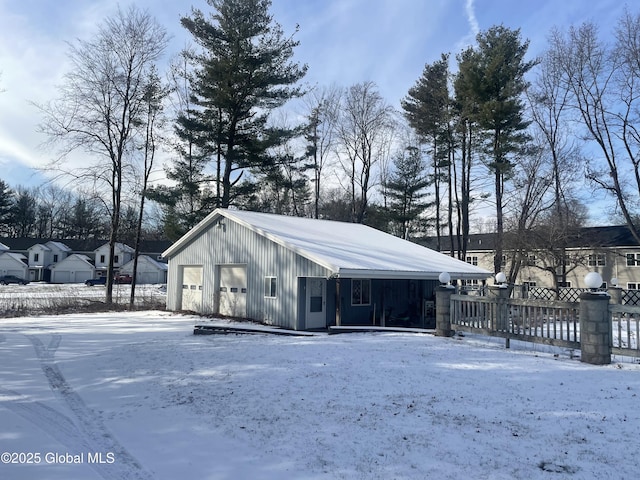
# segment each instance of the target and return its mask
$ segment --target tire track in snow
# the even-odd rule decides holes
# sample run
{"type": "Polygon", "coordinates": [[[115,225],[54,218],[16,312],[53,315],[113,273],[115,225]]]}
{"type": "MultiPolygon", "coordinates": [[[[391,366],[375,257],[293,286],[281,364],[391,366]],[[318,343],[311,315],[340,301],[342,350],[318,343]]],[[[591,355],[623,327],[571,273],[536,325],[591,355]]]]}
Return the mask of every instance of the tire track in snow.
{"type": "Polygon", "coordinates": [[[36,426],[69,449],[69,452],[76,451],[87,451],[91,446],[87,444],[74,423],[70,418],[59,411],[39,401],[34,401],[30,398],[15,391],[0,387],[0,405],[15,413],[36,426]]]}
{"type": "Polygon", "coordinates": [[[77,428],[83,445],[87,445],[90,452],[99,452],[103,453],[112,452],[115,456],[115,462],[111,464],[91,464],[95,471],[106,480],[149,480],[153,478],[110,432],[95,412],[88,408],[82,399],[67,381],[54,360],[55,354],[62,340],[62,336],[56,333],[51,339],[47,347],[38,337],[31,335],[26,335],[33,345],[43,371],[53,392],[68,406],[74,416],[73,422],[77,428]]]}

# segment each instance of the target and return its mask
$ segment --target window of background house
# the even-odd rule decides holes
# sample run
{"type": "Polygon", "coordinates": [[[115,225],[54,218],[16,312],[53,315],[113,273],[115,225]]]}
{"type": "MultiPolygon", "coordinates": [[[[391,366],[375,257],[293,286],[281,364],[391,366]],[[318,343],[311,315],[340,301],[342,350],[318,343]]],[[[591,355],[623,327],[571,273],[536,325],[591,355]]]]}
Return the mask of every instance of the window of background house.
{"type": "Polygon", "coordinates": [[[353,279],[351,283],[352,287],[352,305],[370,305],[371,287],[371,281],[368,279],[353,279]]]}
{"type": "Polygon", "coordinates": [[[265,285],[264,296],[268,298],[275,298],[277,295],[277,277],[267,276],[265,278],[265,285]]]}
{"type": "Polygon", "coordinates": [[[39,255],[40,254],[36,253],[34,255],[34,262],[40,261],[39,260],[39,255]]]}
{"type": "Polygon", "coordinates": [[[640,253],[631,253],[626,255],[627,261],[627,266],[640,266],[640,253]]]}
{"type": "Polygon", "coordinates": [[[478,257],[476,256],[467,256],[466,259],[466,263],[468,263],[477,266],[478,264],[478,257]]]}
{"type": "Polygon", "coordinates": [[[638,290],[639,288],[638,289],[639,284],[637,283],[627,283],[627,289],[630,290],[638,290]]]}
{"type": "Polygon", "coordinates": [[[105,263],[105,255],[101,255],[100,258],[100,263],[105,263]]]}
{"type": "Polygon", "coordinates": [[[606,266],[606,258],[604,254],[590,254],[588,257],[588,265],[591,266],[606,266]]]}

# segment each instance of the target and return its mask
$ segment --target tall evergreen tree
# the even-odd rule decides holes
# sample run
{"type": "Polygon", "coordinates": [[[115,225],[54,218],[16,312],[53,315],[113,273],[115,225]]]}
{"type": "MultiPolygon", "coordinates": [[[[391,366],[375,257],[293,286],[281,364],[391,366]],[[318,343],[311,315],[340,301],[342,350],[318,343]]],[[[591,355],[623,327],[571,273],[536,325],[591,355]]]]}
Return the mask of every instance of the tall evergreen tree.
{"type": "Polygon", "coordinates": [[[7,184],[2,180],[0,180],[0,231],[5,234],[7,233],[8,229],[8,223],[11,211],[11,207],[13,203],[13,193],[7,184]]]}
{"type": "Polygon", "coordinates": [[[297,42],[290,37],[285,37],[282,29],[269,13],[271,0],[207,0],[214,11],[208,19],[201,10],[193,9],[190,17],[183,17],[180,22],[192,35],[201,48],[200,52],[190,55],[196,66],[191,87],[200,113],[196,122],[209,127],[206,138],[212,157],[216,159],[218,180],[221,188],[217,206],[225,208],[234,203],[235,187],[243,180],[243,173],[250,168],[268,164],[270,158],[264,152],[288,138],[289,132],[266,128],[270,113],[290,99],[302,95],[301,88],[294,85],[306,74],[306,67],[291,61],[297,42]]]}
{"type": "Polygon", "coordinates": [[[524,117],[525,107],[522,97],[527,85],[524,76],[535,64],[534,60],[527,63],[524,59],[529,45],[529,41],[521,42],[520,31],[501,26],[495,26],[484,32],[480,32],[477,37],[478,48],[465,53],[465,64],[460,66],[464,69],[467,80],[469,100],[475,107],[472,114],[479,127],[485,132],[484,150],[488,158],[487,165],[494,176],[496,212],[496,247],[494,259],[494,269],[497,273],[502,267],[504,230],[503,199],[504,187],[512,172],[514,157],[520,152],[529,139],[525,131],[529,124],[524,117]]]}
{"type": "MultiPolygon", "coordinates": [[[[449,95],[448,55],[443,54],[440,60],[426,65],[422,75],[401,102],[402,107],[409,124],[430,148],[432,159],[432,175],[435,192],[437,250],[441,250],[441,222],[442,218],[441,209],[441,183],[447,178],[450,183],[452,177],[443,172],[443,168],[450,167],[449,156],[449,149],[451,144],[446,137],[449,131],[450,107],[451,101],[449,95]]],[[[451,183],[449,189],[450,194],[452,190],[451,183]]]]}
{"type": "Polygon", "coordinates": [[[395,234],[406,240],[410,239],[417,229],[420,217],[432,203],[425,201],[427,195],[426,188],[433,183],[425,173],[425,165],[418,148],[412,147],[396,156],[393,162],[394,170],[385,186],[389,200],[388,206],[390,219],[397,227],[395,234]]]}
{"type": "Polygon", "coordinates": [[[16,198],[11,210],[11,224],[15,237],[27,237],[32,236],[35,232],[37,209],[37,203],[33,194],[28,190],[23,188],[19,188],[16,194],[16,198]]]}

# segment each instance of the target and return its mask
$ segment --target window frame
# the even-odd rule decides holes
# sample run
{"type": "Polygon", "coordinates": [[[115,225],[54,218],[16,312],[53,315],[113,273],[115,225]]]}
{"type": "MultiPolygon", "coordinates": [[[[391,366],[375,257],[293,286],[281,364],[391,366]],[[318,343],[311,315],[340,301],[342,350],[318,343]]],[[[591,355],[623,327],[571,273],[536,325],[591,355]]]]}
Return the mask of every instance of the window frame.
{"type": "Polygon", "coordinates": [[[626,266],[629,267],[636,267],[640,266],[640,253],[627,253],[626,256],[626,266]]]}
{"type": "Polygon", "coordinates": [[[277,288],[278,284],[276,276],[264,276],[264,298],[270,298],[272,299],[277,298],[277,288]]]}
{"type": "Polygon", "coordinates": [[[592,253],[594,254],[589,254],[587,258],[587,265],[593,267],[606,266],[606,255],[603,253],[592,253]]]}
{"type": "Polygon", "coordinates": [[[351,306],[371,306],[371,279],[351,279],[351,306]],[[359,298],[355,298],[355,286],[356,282],[360,284],[360,293],[359,298]],[[364,288],[365,284],[368,287],[364,288]],[[359,300],[355,303],[354,300],[359,300]]]}

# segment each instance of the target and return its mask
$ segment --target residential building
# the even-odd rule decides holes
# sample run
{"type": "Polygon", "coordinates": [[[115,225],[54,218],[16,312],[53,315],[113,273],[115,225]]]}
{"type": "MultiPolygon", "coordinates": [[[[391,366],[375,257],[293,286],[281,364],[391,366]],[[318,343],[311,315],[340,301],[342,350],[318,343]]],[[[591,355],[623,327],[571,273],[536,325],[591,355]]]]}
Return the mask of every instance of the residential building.
{"type": "Polygon", "coordinates": [[[190,310],[202,313],[244,317],[271,324],[298,330],[325,328],[330,325],[388,325],[392,322],[424,327],[433,321],[433,309],[439,274],[448,272],[452,279],[483,281],[492,274],[488,271],[374,229],[365,225],[233,210],[217,209],[163,253],[169,263],[167,287],[167,309],[172,310],[190,310]]]}

